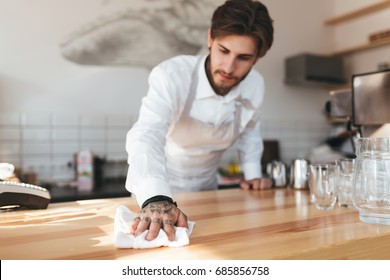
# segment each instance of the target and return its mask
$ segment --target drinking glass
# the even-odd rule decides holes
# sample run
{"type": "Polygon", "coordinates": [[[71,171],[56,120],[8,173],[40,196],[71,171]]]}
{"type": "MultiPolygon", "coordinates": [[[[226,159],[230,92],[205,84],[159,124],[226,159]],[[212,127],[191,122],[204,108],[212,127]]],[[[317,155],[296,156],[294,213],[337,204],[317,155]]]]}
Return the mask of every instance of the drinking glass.
{"type": "Polygon", "coordinates": [[[311,176],[310,180],[311,188],[311,199],[313,199],[316,208],[322,210],[329,210],[333,209],[336,203],[337,199],[335,188],[335,179],[336,175],[335,170],[335,164],[318,164],[316,165],[311,165],[311,176]]]}
{"type": "Polygon", "coordinates": [[[336,170],[337,172],[336,183],[338,202],[339,206],[347,208],[349,207],[353,207],[352,195],[353,187],[353,174],[355,166],[355,159],[347,158],[336,160],[336,170]]]}
{"type": "Polygon", "coordinates": [[[308,175],[308,183],[310,195],[310,202],[314,204],[315,199],[314,196],[314,190],[315,178],[317,178],[318,174],[318,168],[321,166],[326,166],[326,164],[318,163],[312,163],[311,165],[310,163],[308,170],[309,170],[308,175]]]}

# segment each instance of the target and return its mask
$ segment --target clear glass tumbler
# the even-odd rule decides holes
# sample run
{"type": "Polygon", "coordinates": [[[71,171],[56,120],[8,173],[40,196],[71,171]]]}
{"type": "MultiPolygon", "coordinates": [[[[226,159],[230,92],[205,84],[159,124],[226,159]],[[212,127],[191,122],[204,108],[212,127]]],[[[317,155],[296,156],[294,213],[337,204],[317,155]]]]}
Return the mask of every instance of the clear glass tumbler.
{"type": "Polygon", "coordinates": [[[354,142],[357,156],[353,178],[353,203],[359,212],[360,220],[364,222],[379,224],[390,225],[390,138],[355,138],[354,142]]]}
{"type": "Polygon", "coordinates": [[[314,190],[315,185],[318,179],[319,172],[321,168],[319,167],[324,166],[328,165],[325,163],[324,163],[313,163],[309,165],[308,179],[308,183],[310,195],[310,202],[314,204],[315,201],[314,190]]]}
{"type": "Polygon", "coordinates": [[[335,176],[336,178],[335,165],[333,164],[320,164],[316,165],[310,165],[310,182],[311,186],[310,190],[311,194],[311,198],[314,202],[317,209],[324,210],[330,210],[334,208],[337,198],[335,187],[335,176]]]}
{"type": "Polygon", "coordinates": [[[355,159],[349,158],[344,158],[336,160],[337,172],[337,176],[336,183],[338,202],[339,206],[348,208],[349,207],[353,207],[352,195],[353,191],[353,174],[355,166],[355,159]]]}

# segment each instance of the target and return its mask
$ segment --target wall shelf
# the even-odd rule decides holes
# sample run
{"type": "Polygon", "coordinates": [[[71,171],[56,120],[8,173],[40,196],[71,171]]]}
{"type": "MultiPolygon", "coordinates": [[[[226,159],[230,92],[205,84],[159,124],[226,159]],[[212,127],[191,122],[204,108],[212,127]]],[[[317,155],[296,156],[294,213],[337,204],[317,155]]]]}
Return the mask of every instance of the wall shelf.
{"type": "Polygon", "coordinates": [[[376,48],[381,46],[390,45],[390,38],[385,38],[387,39],[384,39],[361,45],[349,48],[336,51],[335,51],[329,55],[335,56],[346,55],[370,49],[376,48]]]}
{"type": "Polygon", "coordinates": [[[325,21],[326,26],[327,25],[334,25],[347,21],[358,18],[365,15],[390,7],[390,0],[385,0],[362,8],[342,15],[335,17],[325,21]]]}
{"type": "MultiPolygon", "coordinates": [[[[334,25],[361,17],[390,7],[390,0],[383,0],[378,2],[360,9],[334,17],[325,21],[325,25],[334,25]]],[[[336,56],[346,55],[350,54],[379,47],[387,45],[390,45],[390,38],[383,38],[383,39],[352,47],[335,51],[329,55],[336,56]]]]}

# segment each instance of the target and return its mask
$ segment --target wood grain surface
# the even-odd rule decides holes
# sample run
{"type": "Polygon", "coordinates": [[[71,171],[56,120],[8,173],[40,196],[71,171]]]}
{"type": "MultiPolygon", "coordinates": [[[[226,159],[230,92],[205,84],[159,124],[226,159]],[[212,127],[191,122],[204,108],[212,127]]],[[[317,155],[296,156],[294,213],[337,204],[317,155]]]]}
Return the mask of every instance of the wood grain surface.
{"type": "Polygon", "coordinates": [[[0,259],[5,260],[30,259],[105,259],[179,259],[183,260],[198,259],[227,259],[236,260],[310,259],[390,259],[390,226],[375,225],[361,222],[357,211],[336,206],[334,210],[326,211],[317,210],[310,202],[308,192],[304,190],[276,189],[258,192],[246,191],[238,189],[177,194],[175,198],[181,208],[196,225],[190,239],[190,245],[178,248],[136,249],[117,249],[114,245],[114,217],[116,208],[122,204],[134,211],[139,210],[134,198],[101,199],[51,204],[44,210],[24,210],[0,212],[0,259]]]}

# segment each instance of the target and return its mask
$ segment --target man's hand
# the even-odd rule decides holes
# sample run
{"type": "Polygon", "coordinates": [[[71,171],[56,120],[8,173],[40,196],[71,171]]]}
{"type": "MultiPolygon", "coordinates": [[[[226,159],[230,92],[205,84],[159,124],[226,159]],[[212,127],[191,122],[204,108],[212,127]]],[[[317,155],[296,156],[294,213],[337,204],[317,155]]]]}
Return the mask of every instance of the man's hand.
{"type": "Polygon", "coordinates": [[[149,231],[145,239],[150,241],[156,238],[161,227],[166,233],[170,241],[173,241],[175,239],[175,235],[174,226],[183,227],[188,227],[187,216],[179,209],[173,204],[167,201],[161,201],[157,202],[152,202],[140,210],[132,225],[130,234],[137,236],[149,228],[149,231]]]}
{"type": "Polygon", "coordinates": [[[272,187],[273,183],[272,179],[268,178],[258,178],[250,180],[246,181],[244,180],[240,183],[240,187],[245,190],[251,190],[249,189],[258,190],[262,190],[269,189],[272,187]]]}

